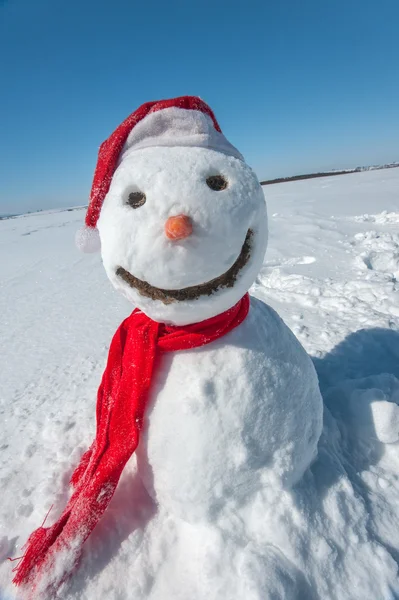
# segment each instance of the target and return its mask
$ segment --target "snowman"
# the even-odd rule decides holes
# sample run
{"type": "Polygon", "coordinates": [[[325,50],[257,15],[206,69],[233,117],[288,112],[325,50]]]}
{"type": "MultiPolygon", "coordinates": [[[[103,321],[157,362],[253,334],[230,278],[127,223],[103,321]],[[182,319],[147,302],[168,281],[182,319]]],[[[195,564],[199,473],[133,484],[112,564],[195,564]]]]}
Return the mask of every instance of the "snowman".
{"type": "MultiPolygon", "coordinates": [[[[56,556],[69,554],[69,569],[77,562],[84,542],[108,506],[126,462],[135,452],[139,476],[160,510],[190,527],[210,528],[218,515],[240,513],[245,525],[245,506],[261,493],[265,484],[277,493],[297,483],[315,458],[322,427],[322,402],[314,366],[302,346],[272,308],[247,294],[262,265],[268,240],[266,204],[260,183],[237,149],[224,137],[211,109],[198,97],[185,97],[144,104],[124,121],[100,149],[85,227],[78,237],[78,246],[91,252],[100,246],[104,268],[111,282],[136,308],[115,333],[98,396],[96,438],[72,477],[73,492],[65,510],[54,526],[40,528],[31,535],[14,581],[36,590],[44,575],[55,570],[56,556]]],[[[64,580],[66,573],[58,569],[54,585],[64,580]]]]}

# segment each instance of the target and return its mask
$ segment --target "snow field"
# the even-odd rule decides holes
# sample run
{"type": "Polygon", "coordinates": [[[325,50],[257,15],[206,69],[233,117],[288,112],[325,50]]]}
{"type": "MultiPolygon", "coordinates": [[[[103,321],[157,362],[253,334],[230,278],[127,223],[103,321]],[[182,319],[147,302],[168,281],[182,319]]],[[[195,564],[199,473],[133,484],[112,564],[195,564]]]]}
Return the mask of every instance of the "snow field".
{"type": "MultiPolygon", "coordinates": [[[[292,490],[277,490],[270,473],[258,495],[239,510],[223,513],[213,529],[180,522],[155,508],[137,477],[134,458],[127,467],[108,511],[86,545],[86,551],[75,577],[60,590],[59,597],[71,600],[201,598],[312,600],[388,600],[399,598],[397,563],[399,556],[399,413],[399,308],[398,297],[399,243],[399,169],[390,169],[265,187],[270,223],[269,247],[262,269],[251,292],[277,310],[313,358],[325,402],[324,427],[317,460],[292,490]],[[239,573],[239,590],[231,583],[231,572],[239,573]],[[178,580],[182,591],[180,596],[173,582],[178,580]]],[[[3,341],[0,458],[0,599],[16,599],[19,593],[10,583],[12,566],[6,556],[19,556],[29,533],[40,524],[54,503],[48,522],[55,520],[66,502],[69,475],[93,437],[95,396],[106,358],[108,344],[119,322],[131,311],[131,306],[110,288],[98,256],[80,256],[73,248],[74,233],[83,221],[84,210],[38,213],[0,222],[1,263],[0,334],[3,341]]]]}

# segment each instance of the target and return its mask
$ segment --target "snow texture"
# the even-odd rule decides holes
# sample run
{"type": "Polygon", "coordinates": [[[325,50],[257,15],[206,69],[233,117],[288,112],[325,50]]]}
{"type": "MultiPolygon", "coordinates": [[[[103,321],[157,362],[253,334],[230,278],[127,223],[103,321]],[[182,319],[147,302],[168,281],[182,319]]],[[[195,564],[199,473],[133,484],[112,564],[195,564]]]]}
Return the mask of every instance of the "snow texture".
{"type": "MultiPolygon", "coordinates": [[[[313,359],[324,400],[324,422],[317,455],[312,462],[314,444],[305,445],[307,425],[296,398],[310,398],[315,381],[312,365],[273,310],[253,299],[249,318],[260,324],[255,338],[247,339],[245,323],[232,334],[223,378],[220,360],[203,350],[188,351],[161,364],[154,386],[174,408],[170,416],[160,414],[160,404],[151,402],[146,423],[180,414],[162,448],[173,455],[180,439],[185,445],[178,459],[186,470],[180,474],[159,455],[149,427],[137,459],[146,487],[139,476],[135,457],[129,462],[107,512],[87,542],[79,568],[57,593],[64,600],[186,600],[192,598],[215,600],[391,600],[399,598],[399,478],[398,408],[399,402],[399,321],[397,271],[399,229],[391,214],[399,214],[399,173],[393,169],[275,185],[266,188],[270,220],[269,252],[250,293],[277,310],[313,359]],[[277,382],[286,392],[279,414],[276,401],[270,405],[281,448],[295,431],[294,444],[302,441],[302,464],[293,464],[294,452],[267,457],[255,447],[261,440],[267,450],[274,443],[272,426],[259,433],[248,409],[247,391],[263,405],[248,377],[248,354],[261,347],[271,366],[269,374],[258,373],[255,378],[274,377],[272,363],[279,358],[278,372],[292,369],[277,382]],[[203,424],[205,404],[213,417],[204,425],[200,444],[185,422],[203,424]],[[201,444],[210,443],[207,469],[188,466],[205,450],[201,444]],[[152,487],[149,463],[155,461],[166,476],[152,487]],[[208,368],[201,381],[192,379],[190,365],[200,361],[208,368]],[[212,470],[223,454],[226,468],[215,475],[212,470]],[[236,444],[226,436],[236,424],[236,444]],[[146,489],[163,500],[158,506],[146,489]],[[237,435],[247,422],[247,437],[237,435]],[[237,412],[240,390],[243,412],[237,412]],[[167,369],[173,377],[163,383],[167,369]],[[170,476],[176,483],[169,494],[170,476]],[[291,365],[304,369],[302,377],[291,365]]],[[[39,525],[54,502],[47,523],[55,521],[66,502],[69,475],[94,435],[95,396],[112,334],[121,320],[131,311],[131,306],[107,284],[98,255],[83,256],[73,250],[73,235],[85,216],[83,209],[40,213],[0,221],[2,254],[1,268],[2,282],[0,333],[6,353],[2,364],[0,466],[0,600],[13,600],[24,594],[12,586],[10,556],[20,556],[28,534],[39,525]]],[[[228,255],[218,246],[222,266],[228,255]]],[[[250,368],[262,363],[263,358],[255,357],[250,368]]],[[[60,557],[61,563],[70,560],[72,555],[60,557]]]]}

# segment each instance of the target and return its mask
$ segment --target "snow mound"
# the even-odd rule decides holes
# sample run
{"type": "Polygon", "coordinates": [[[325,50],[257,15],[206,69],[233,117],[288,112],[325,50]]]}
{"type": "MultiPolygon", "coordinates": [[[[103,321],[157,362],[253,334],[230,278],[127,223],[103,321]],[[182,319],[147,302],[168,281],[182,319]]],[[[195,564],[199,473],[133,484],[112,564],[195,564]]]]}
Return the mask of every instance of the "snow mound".
{"type": "Polygon", "coordinates": [[[362,222],[384,224],[399,224],[399,213],[395,212],[381,211],[383,212],[373,215],[367,214],[356,216],[352,219],[357,222],[362,222]]]}
{"type": "Polygon", "coordinates": [[[375,231],[370,231],[356,234],[353,242],[358,248],[363,250],[359,255],[357,264],[361,267],[361,261],[367,269],[384,273],[390,274],[394,280],[399,279],[399,234],[393,233],[382,233],[375,231]]]}

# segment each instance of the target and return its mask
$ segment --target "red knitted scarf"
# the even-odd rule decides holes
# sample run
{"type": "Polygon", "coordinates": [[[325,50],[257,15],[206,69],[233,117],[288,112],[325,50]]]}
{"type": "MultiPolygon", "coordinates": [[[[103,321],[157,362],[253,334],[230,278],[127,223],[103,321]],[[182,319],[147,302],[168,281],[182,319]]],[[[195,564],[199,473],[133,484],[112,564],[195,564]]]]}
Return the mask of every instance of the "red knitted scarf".
{"type": "MultiPolygon", "coordinates": [[[[169,326],[155,322],[137,309],[120,325],[111,342],[107,364],[98,392],[96,414],[97,426],[95,439],[91,447],[83,456],[71,479],[74,490],[60,518],[50,528],[40,527],[31,534],[25,546],[25,553],[16,569],[14,584],[28,584],[33,590],[43,576],[51,577],[57,555],[66,551],[72,560],[66,561],[74,566],[79,558],[83,544],[90,534],[106,509],[113,495],[124,467],[139,443],[139,435],[157,353],[182,350],[203,346],[221,337],[239,325],[247,316],[249,308],[249,297],[247,293],[235,306],[220,315],[201,322],[181,327],[169,326]]],[[[57,564],[56,584],[60,584],[69,574],[65,571],[60,577],[60,569],[57,564]]]]}

